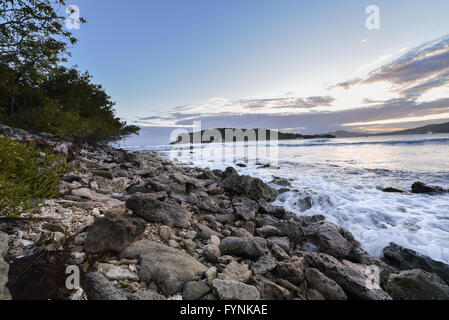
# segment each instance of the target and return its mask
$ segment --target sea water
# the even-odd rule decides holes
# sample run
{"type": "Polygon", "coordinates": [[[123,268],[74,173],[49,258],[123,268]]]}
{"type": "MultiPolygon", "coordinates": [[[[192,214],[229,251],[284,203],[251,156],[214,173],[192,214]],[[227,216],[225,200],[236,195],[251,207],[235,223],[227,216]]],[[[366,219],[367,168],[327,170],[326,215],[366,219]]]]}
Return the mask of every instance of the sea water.
{"type": "MultiPolygon", "coordinates": [[[[235,167],[241,174],[256,176],[278,189],[285,188],[272,182],[275,177],[290,180],[290,191],[281,194],[275,203],[299,215],[309,215],[322,214],[330,221],[350,230],[356,238],[371,255],[380,256],[383,248],[391,242],[416,251],[439,261],[449,263],[449,193],[436,195],[414,194],[410,192],[412,184],[418,180],[430,185],[437,185],[449,189],[449,134],[394,136],[280,141],[276,143],[277,165],[270,167],[262,165],[270,160],[258,155],[257,161],[247,161],[247,167],[236,166],[245,162],[245,156],[223,160],[223,154],[235,153],[235,144],[204,144],[195,147],[188,152],[175,153],[177,160],[188,165],[221,169],[231,166],[235,167]],[[406,193],[386,193],[381,190],[387,187],[392,187],[406,191],[406,193]]],[[[130,149],[158,151],[173,158],[172,146],[158,146],[144,147],[138,146],[130,149]]],[[[236,148],[246,148],[250,143],[243,143],[236,148]]]]}

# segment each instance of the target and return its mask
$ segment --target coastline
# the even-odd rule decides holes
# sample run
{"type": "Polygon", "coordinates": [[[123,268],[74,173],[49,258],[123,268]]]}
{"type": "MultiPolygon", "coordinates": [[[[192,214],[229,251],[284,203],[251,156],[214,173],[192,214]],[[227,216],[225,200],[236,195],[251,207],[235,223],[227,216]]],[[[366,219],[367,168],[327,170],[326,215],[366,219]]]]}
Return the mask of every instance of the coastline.
{"type": "MultiPolygon", "coordinates": [[[[41,207],[16,220],[0,219],[0,235],[9,234],[8,241],[3,241],[4,260],[10,264],[8,288],[14,298],[113,300],[258,300],[332,300],[449,299],[449,267],[403,248],[390,246],[386,253],[391,265],[366,253],[350,232],[326,220],[324,216],[298,216],[272,204],[278,192],[258,178],[239,175],[232,167],[222,171],[183,166],[165,159],[154,152],[130,152],[110,147],[82,147],[74,155],[73,164],[81,169],[64,176],[61,181],[59,198],[45,201],[41,207]],[[80,289],[65,288],[68,264],[81,270],[80,289]],[[46,286],[40,288],[32,274],[36,272],[46,279],[46,286]],[[411,265],[405,255],[413,257],[411,265]],[[30,261],[36,261],[27,271],[30,261]],[[24,270],[28,272],[19,279],[24,270]]],[[[45,140],[55,150],[69,155],[73,145],[69,142],[42,136],[38,134],[36,138],[45,140]]],[[[20,132],[21,139],[30,133],[20,132]]]]}

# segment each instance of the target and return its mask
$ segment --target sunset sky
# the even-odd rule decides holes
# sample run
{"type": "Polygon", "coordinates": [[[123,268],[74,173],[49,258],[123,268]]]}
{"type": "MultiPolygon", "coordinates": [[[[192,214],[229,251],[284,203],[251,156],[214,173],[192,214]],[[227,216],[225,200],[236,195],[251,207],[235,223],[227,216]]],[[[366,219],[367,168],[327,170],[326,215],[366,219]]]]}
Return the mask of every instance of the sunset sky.
{"type": "Polygon", "coordinates": [[[125,6],[123,2],[102,0],[78,0],[70,4],[77,5],[88,22],[73,33],[80,41],[72,50],[73,54],[69,62],[92,72],[95,82],[102,83],[113,99],[119,116],[131,123],[149,127],[143,132],[150,133],[152,143],[165,142],[170,128],[192,126],[193,121],[202,120],[202,128],[223,127],[260,127],[300,133],[322,133],[337,130],[379,132],[414,127],[426,124],[449,121],[449,0],[366,1],[236,0],[217,1],[203,0],[132,0],[125,6]],[[380,30],[368,30],[364,24],[368,16],[365,10],[371,4],[380,8],[380,30]]]}

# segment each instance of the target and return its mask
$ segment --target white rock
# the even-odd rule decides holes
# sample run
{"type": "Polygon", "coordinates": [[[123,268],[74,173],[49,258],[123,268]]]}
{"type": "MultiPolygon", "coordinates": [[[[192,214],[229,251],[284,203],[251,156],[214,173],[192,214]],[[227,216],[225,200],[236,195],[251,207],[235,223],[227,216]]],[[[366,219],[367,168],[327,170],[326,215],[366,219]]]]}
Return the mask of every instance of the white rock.
{"type": "Polygon", "coordinates": [[[130,271],[129,270],[114,266],[115,267],[110,268],[105,274],[106,277],[112,280],[128,280],[139,281],[139,278],[137,274],[130,271]]]}
{"type": "Polygon", "coordinates": [[[218,236],[214,235],[212,235],[210,241],[212,245],[214,245],[218,247],[220,246],[221,241],[218,236]]]}

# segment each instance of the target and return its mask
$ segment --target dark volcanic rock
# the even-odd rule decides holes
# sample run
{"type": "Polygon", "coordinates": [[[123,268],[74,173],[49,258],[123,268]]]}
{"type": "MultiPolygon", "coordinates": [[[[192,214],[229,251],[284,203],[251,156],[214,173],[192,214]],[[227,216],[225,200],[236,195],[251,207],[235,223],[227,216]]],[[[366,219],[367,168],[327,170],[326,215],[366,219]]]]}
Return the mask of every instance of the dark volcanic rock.
{"type": "Polygon", "coordinates": [[[447,190],[437,186],[428,186],[421,182],[415,182],[412,186],[412,192],[415,193],[422,194],[422,193],[426,194],[439,193],[447,192],[447,190]]]}
{"type": "Polygon", "coordinates": [[[228,171],[229,167],[224,174],[223,186],[225,190],[233,194],[238,195],[246,195],[252,199],[258,201],[259,199],[263,199],[269,202],[275,201],[278,193],[275,189],[269,186],[260,179],[249,176],[241,176],[235,171],[230,170],[228,171]]]}
{"type": "Polygon", "coordinates": [[[317,290],[323,294],[328,300],[347,300],[347,296],[343,290],[336,282],[331,279],[327,277],[318,270],[313,268],[305,270],[305,277],[310,287],[317,290]]]}
{"type": "Polygon", "coordinates": [[[384,192],[389,193],[404,193],[405,191],[392,187],[388,187],[381,190],[384,192]]]}
{"type": "Polygon", "coordinates": [[[246,197],[242,196],[241,197],[237,197],[233,198],[232,202],[234,206],[236,214],[242,218],[247,221],[254,219],[259,208],[259,206],[257,202],[246,197]]]}
{"type": "Polygon", "coordinates": [[[438,261],[433,260],[426,256],[420,254],[412,250],[401,247],[393,243],[392,242],[389,246],[383,249],[383,253],[384,255],[383,260],[388,264],[395,268],[400,270],[404,270],[421,269],[428,272],[437,274],[442,280],[449,284],[449,265],[443,263],[438,261]]]}
{"type": "Polygon", "coordinates": [[[300,283],[304,280],[304,271],[305,267],[303,258],[293,257],[292,259],[280,262],[279,262],[274,271],[275,274],[281,278],[286,280],[296,285],[300,283]]]}
{"type": "Polygon", "coordinates": [[[233,255],[252,259],[256,259],[264,255],[268,251],[267,246],[267,242],[265,239],[257,237],[247,238],[228,237],[223,240],[220,245],[220,250],[223,255],[233,255]]]}
{"type": "Polygon", "coordinates": [[[396,300],[449,300],[449,286],[444,283],[437,275],[423,271],[424,270],[417,269],[413,270],[402,271],[398,274],[391,274],[388,282],[387,289],[388,293],[396,300]]]}
{"type": "Polygon", "coordinates": [[[126,201],[126,206],[133,211],[134,214],[150,222],[162,223],[171,227],[175,226],[185,228],[191,227],[190,226],[191,213],[179,205],[169,204],[155,199],[150,196],[138,195],[134,195],[126,201]]]}
{"type": "Polygon", "coordinates": [[[146,223],[142,219],[134,217],[130,217],[114,214],[109,214],[104,217],[97,218],[94,223],[90,228],[84,245],[87,252],[97,254],[111,252],[120,252],[145,231],[146,223]]]}

